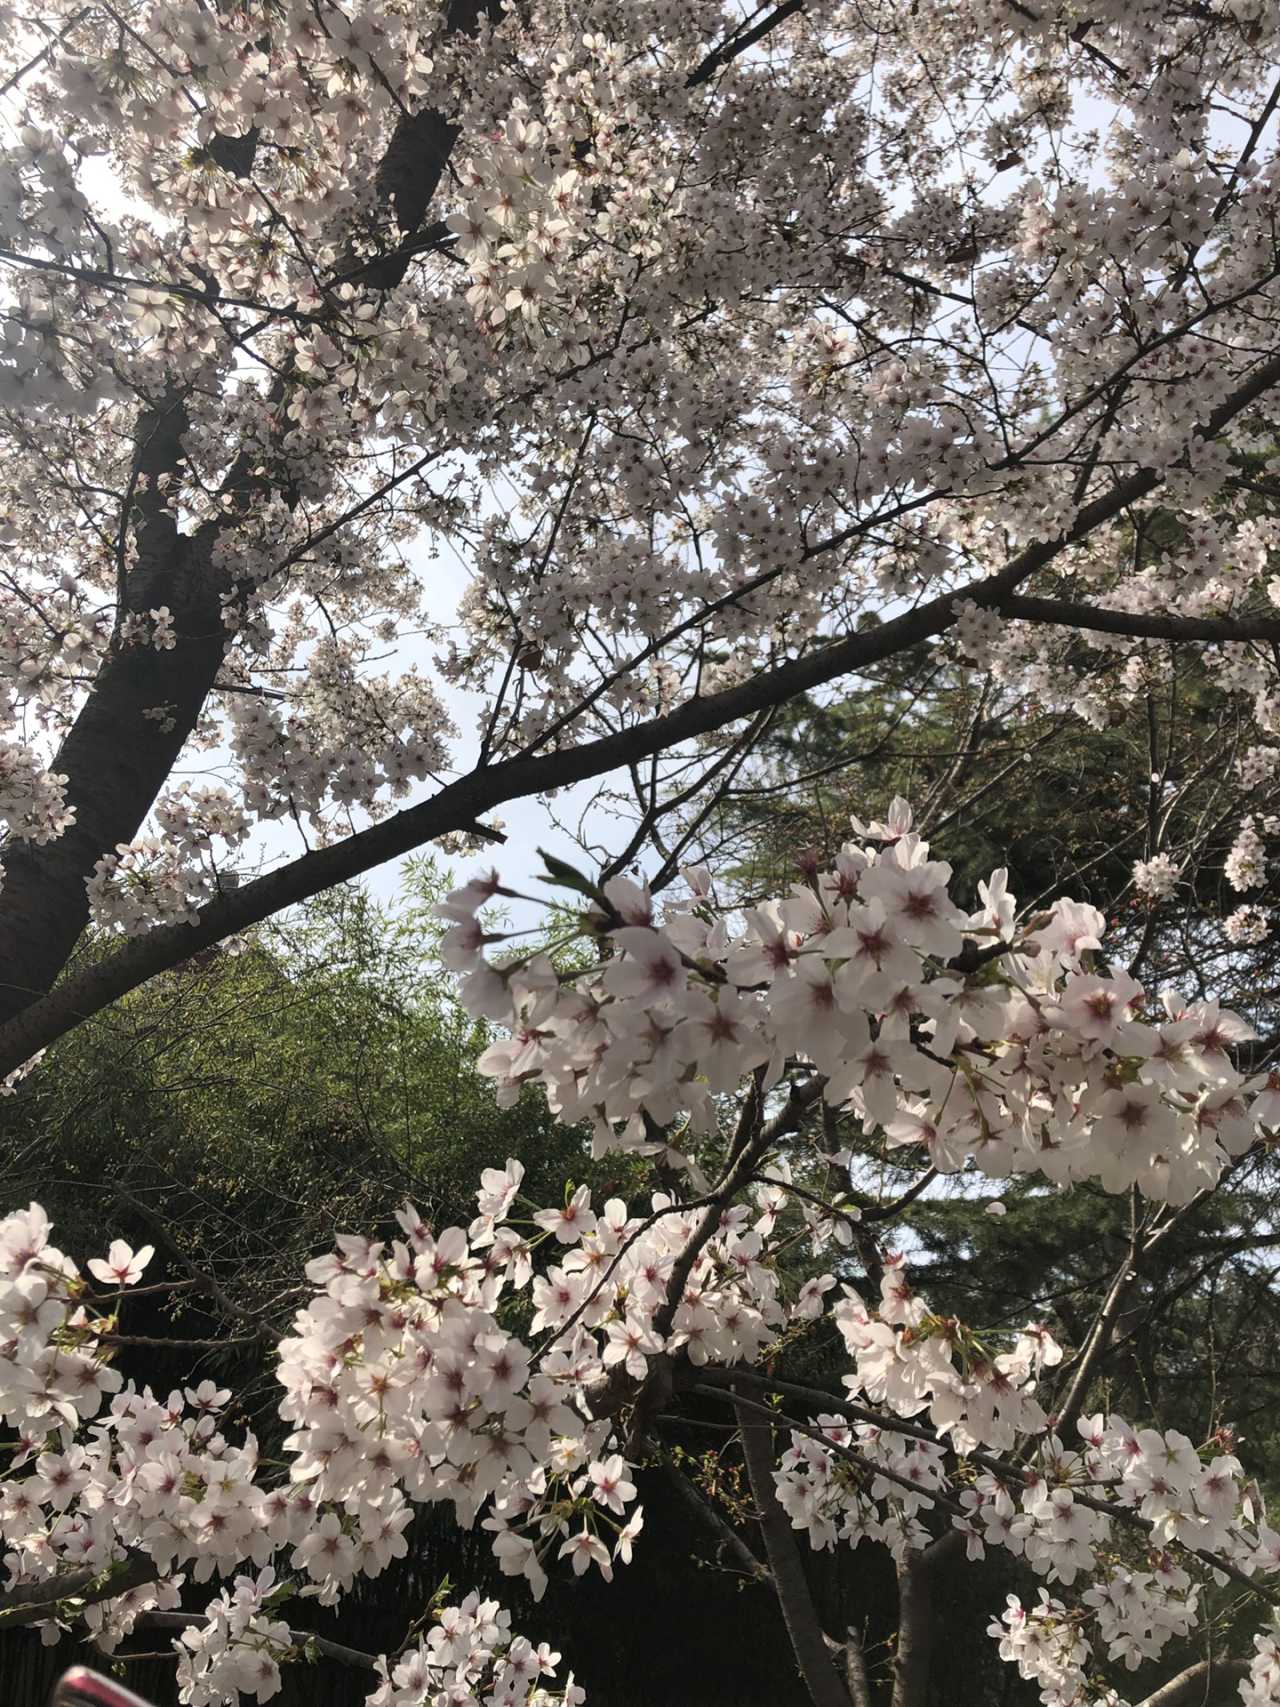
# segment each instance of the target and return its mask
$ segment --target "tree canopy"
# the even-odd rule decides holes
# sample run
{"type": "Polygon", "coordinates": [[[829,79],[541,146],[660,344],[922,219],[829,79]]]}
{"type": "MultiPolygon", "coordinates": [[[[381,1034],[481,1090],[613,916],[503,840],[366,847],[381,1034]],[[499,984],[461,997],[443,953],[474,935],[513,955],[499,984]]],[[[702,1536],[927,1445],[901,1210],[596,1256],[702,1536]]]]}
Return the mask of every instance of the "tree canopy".
{"type": "Polygon", "coordinates": [[[467,834],[504,802],[656,760],[665,780],[711,776],[771,707],[920,645],[1002,666],[1036,701],[1098,720],[1101,673],[1133,694],[1176,646],[1195,647],[1259,735],[1238,756],[1268,776],[1277,626],[1269,593],[1274,315],[1272,15],[1260,0],[1216,8],[1154,0],[1105,18],[1058,3],[823,7],[630,4],[622,16],[471,0],[379,10],[68,4],[14,19],[5,89],[4,311],[6,841],[0,927],[6,985],[0,1053],[9,1068],[152,973],[296,901],[442,835],[467,834]],[[64,976],[90,916],[139,940],[64,976]],[[298,826],[300,853],[252,876],[256,827],[298,826]],[[481,696],[479,736],[456,732],[450,705],[463,689],[481,696]],[[466,570],[455,611],[437,566],[466,570]],[[226,780],[193,784],[186,772],[210,758],[226,780]]]}

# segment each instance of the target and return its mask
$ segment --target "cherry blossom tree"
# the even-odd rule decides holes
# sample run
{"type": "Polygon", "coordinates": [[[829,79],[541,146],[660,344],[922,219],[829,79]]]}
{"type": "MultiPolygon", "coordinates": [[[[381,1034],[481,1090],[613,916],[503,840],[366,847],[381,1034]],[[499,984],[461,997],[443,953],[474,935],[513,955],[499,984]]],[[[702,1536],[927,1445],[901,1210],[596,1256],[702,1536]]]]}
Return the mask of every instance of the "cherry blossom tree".
{"type": "MultiPolygon", "coordinates": [[[[602,873],[556,867],[575,954],[497,943],[484,907],[514,886],[482,874],[449,899],[447,953],[471,1010],[507,1029],[487,1060],[501,1098],[537,1084],[553,1113],[654,1164],[651,1199],[520,1204],[520,1162],[484,1179],[472,1225],[432,1231],[406,1206],[394,1242],[351,1234],[307,1271],[315,1296],[278,1343],[287,1469],[218,1427],[225,1395],[123,1387],[111,1359],[119,1300],[146,1280],[144,1253],[110,1241],[82,1267],[57,1250],[36,1205],[3,1222],[0,1405],[17,1438],[3,1495],[7,1623],[86,1620],[109,1648],[139,1619],[176,1626],[185,1699],[267,1698],[299,1639],[279,1610],[299,1587],[327,1605],[398,1553],[412,1501],[442,1501],[491,1530],[501,1568],[541,1589],[552,1572],[615,1571],[643,1541],[631,1474],[665,1412],[689,1393],[735,1417],[796,1659],[818,1707],[859,1699],[856,1654],[841,1681],[807,1603],[795,1544],[888,1546],[902,1573],[897,1707],[917,1701],[933,1552],[1011,1551],[1045,1586],[992,1621],[999,1652],[1056,1707],[1121,1699],[1097,1668],[1159,1662],[1226,1586],[1266,1604],[1278,1542],[1230,1438],[1191,1439],[1085,1405],[1135,1275],[1197,1207],[1270,1148],[1280,1108],[1243,1018],[1126,971],[1095,908],[1066,896],[1021,912],[1001,868],[964,901],[899,800],[792,890],[738,915],[706,867],[663,859],[667,902],[619,873],[642,853],[660,802],[693,803],[739,765],[776,707],[916,648],[971,662],[1044,706],[1097,724],[1108,692],[1136,697],[1189,646],[1248,725],[1240,788],[1274,777],[1280,702],[1274,394],[1280,378],[1275,211],[1280,20],[1262,0],[931,0],[741,9],[721,4],[163,4],[69,3],[9,13],[4,50],[0,433],[3,437],[0,1068],[14,1083],[49,1042],[148,978],[297,901],[427,842],[501,840],[484,816],[512,801],[651,764],[650,800],[602,873]],[[841,1123],[942,1173],[1129,1194],[1134,1244],[1068,1353],[1045,1323],[1003,1334],[935,1314],[872,1230],[895,1206],[860,1191],[841,1123]],[[848,1358],[845,1399],[778,1374],[774,1348],[829,1321],[848,1358]],[[510,1330],[503,1300],[528,1294],[533,1345],[510,1330]],[[271,825],[306,849],[260,870],[271,825]],[[455,730],[451,702],[478,699],[477,727],[455,730]],[[467,578],[455,610],[440,595],[455,562],[467,578]]],[[[558,1662],[473,1596],[380,1658],[373,1702],[545,1700],[558,1662]]],[[[1223,928],[1244,949],[1266,942],[1269,814],[1241,810],[1222,872],[1242,900],[1223,928]]],[[[1250,1704],[1280,1699],[1280,1637],[1261,1617],[1241,1688],[1250,1704]]],[[[1132,877],[1155,900],[1185,875],[1154,841],[1132,877]]],[[[1149,1698],[1169,1707],[1212,1682],[1206,1654],[1149,1698]]]]}
{"type": "MultiPolygon", "coordinates": [[[[5,78],[5,638],[4,1063],[11,1071],[82,1015],[223,935],[424,841],[472,833],[501,804],[666,754],[723,764],[771,706],[913,645],[950,646],[1023,675],[1039,697],[1094,717],[1093,659],[1122,660],[1135,682],[1172,641],[1209,648],[1224,683],[1256,717],[1262,766],[1275,713],[1269,555],[1273,349],[1274,20],[1264,5],[1152,4],[1113,15],[1016,4],[826,9],[631,6],[625,16],[461,3],[422,10],[73,7],[14,15],[5,78]],[[231,887],[259,824],[295,825],[311,850],[231,887]],[[137,939],[65,976],[89,920],[137,939]],[[481,696],[479,730],[455,733],[445,700],[454,688],[481,696]],[[470,579],[457,611],[441,608],[438,566],[461,560],[470,579]],[[181,781],[194,760],[224,773],[225,785],[181,781]]],[[[1246,900],[1237,936],[1268,928],[1246,900]]],[[[1248,841],[1235,874],[1247,883],[1259,857],[1248,841]]]]}

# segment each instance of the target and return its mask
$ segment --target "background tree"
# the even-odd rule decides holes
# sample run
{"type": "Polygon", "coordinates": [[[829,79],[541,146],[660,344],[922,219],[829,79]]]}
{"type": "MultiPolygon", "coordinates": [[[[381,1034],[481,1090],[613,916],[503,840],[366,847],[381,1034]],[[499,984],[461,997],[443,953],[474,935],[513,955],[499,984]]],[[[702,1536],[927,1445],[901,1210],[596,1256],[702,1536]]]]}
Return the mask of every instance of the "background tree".
{"type": "MultiPolygon", "coordinates": [[[[265,1317],[282,1329],[299,1297],[301,1266],[349,1226],[387,1224],[392,1207],[409,1195],[443,1224],[468,1215],[478,1172],[519,1153],[540,1190],[557,1190],[566,1174],[591,1168],[580,1134],[557,1125],[532,1094],[507,1111],[495,1108],[490,1087],[474,1068],[493,1031],[460,1009],[435,954],[441,930],[430,911],[447,881],[429,863],[408,873],[404,901],[390,914],[353,886],[337,889],[293,915],[186,963],[68,1036],[22,1095],[0,1102],[0,1135],[11,1197],[42,1196],[70,1239],[89,1240],[108,1216],[140,1244],[159,1241],[177,1272],[189,1266],[186,1314],[192,1334],[255,1332],[265,1317]]],[[[595,1168],[598,1186],[621,1172],[595,1168]]]]}
{"type": "MultiPolygon", "coordinates": [[[[774,893],[835,859],[852,814],[870,816],[896,793],[918,799],[925,824],[944,839],[959,894],[977,907],[979,882],[999,862],[1030,909],[1061,889],[1086,898],[1108,918],[1111,962],[1179,991],[1226,991],[1259,1032],[1246,1051],[1251,1065],[1269,1071],[1277,1060],[1275,963],[1271,943],[1233,942],[1221,929],[1243,893],[1226,874],[1243,816],[1263,823],[1276,809],[1275,782],[1246,754],[1252,728],[1193,651],[1155,645],[1141,672],[1094,666],[1101,728],[1036,704],[997,674],[944,666],[926,654],[905,654],[863,681],[854,697],[799,701],[777,713],[731,787],[671,835],[692,831],[691,851],[710,861],[745,903],[774,893]],[[1143,891],[1141,868],[1162,852],[1177,873],[1161,892],[1143,891]]],[[[1093,1402],[1140,1409],[1193,1435],[1231,1418],[1252,1472],[1269,1486],[1275,1476],[1277,1175],[1273,1156],[1261,1152],[1138,1272],[1119,1303],[1097,1362],[1093,1402]]],[[[1055,1315],[1077,1345],[1087,1341],[1098,1273],[1123,1273],[1134,1245],[1133,1205],[1086,1187],[1065,1197],[1031,1181],[1001,1188],[1001,1216],[981,1215],[982,1182],[935,1180],[899,1212],[899,1235],[939,1310],[992,1323],[1039,1311],[1055,1315]]],[[[916,1156],[845,1129],[872,1193],[892,1197],[917,1181],[916,1156]]],[[[843,1352],[834,1339],[807,1375],[831,1381],[843,1352]]],[[[963,1571],[955,1560],[942,1577],[946,1600],[965,1594],[963,1571]]],[[[1274,890],[1265,866],[1249,893],[1265,906],[1274,890]]]]}

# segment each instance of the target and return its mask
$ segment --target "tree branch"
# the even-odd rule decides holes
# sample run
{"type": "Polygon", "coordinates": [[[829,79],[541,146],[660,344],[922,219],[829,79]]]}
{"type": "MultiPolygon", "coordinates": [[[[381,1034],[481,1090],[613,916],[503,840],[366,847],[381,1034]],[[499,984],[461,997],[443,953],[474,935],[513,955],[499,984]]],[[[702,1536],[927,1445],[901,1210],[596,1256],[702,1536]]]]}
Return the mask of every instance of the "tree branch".
{"type": "Polygon", "coordinates": [[[745,1574],[754,1580],[772,1584],[772,1574],[768,1566],[758,1558],[744,1540],[709,1500],[703,1497],[690,1479],[673,1463],[665,1459],[658,1465],[668,1484],[684,1504],[717,1538],[721,1544],[738,1562],[745,1574]]]}
{"type": "MultiPolygon", "coordinates": [[[[117,997],[225,937],[451,831],[465,827],[499,804],[587,780],[749,717],[946,632],[957,620],[956,605],[965,600],[1000,611],[1022,582],[1157,488],[1161,479],[1154,470],[1140,470],[1081,508],[1072,524],[1050,540],[1038,541],[1020,552],[998,573],[945,593],[871,629],[854,633],[713,695],[692,698],[675,711],[575,747],[517,758],[473,773],[442,789],[435,797],[245,885],[202,908],[197,923],[154,930],[42,997],[43,982],[10,976],[8,1010],[20,1009],[0,1030],[0,1074],[8,1072],[117,997]]],[[[1196,430],[1201,438],[1211,438],[1280,380],[1280,354],[1264,364],[1196,430]]],[[[842,535],[811,551],[837,548],[842,535]]]]}
{"type": "Polygon", "coordinates": [[[910,1555],[897,1566],[899,1613],[896,1648],[893,1665],[892,1707],[927,1707],[932,1666],[936,1622],[934,1614],[934,1591],[935,1571],[963,1544],[960,1532],[952,1530],[942,1536],[922,1553],[910,1555]]]}
{"type": "Polygon", "coordinates": [[[871,1689],[861,1637],[858,1631],[852,1626],[848,1629],[844,1643],[838,1645],[844,1662],[845,1681],[853,1702],[853,1707],[873,1707],[871,1689]]]}
{"type": "Polygon", "coordinates": [[[0,1631],[43,1621],[56,1615],[59,1605],[71,1598],[85,1606],[111,1599],[156,1580],[159,1573],[153,1560],[130,1550],[125,1559],[105,1568],[88,1567],[54,1576],[36,1583],[19,1585],[0,1593],[0,1631]]]}
{"type": "Polygon", "coordinates": [[[1149,612],[1133,613],[1064,600],[1015,595],[1002,601],[996,611],[1001,616],[1018,620],[1115,634],[1129,638],[1152,638],[1179,641],[1234,643],[1251,640],[1280,641],[1280,618],[1249,616],[1234,618],[1196,618],[1149,612]]]}
{"type": "MultiPolygon", "coordinates": [[[[369,1670],[376,1669],[378,1656],[348,1647],[308,1632],[289,1629],[290,1640],[298,1648],[313,1647],[319,1654],[349,1666],[369,1670]]],[[[138,1624],[157,1628],[184,1629],[208,1623],[207,1615],[199,1612],[154,1610],[139,1614],[138,1624]]]]}
{"type": "MultiPolygon", "coordinates": [[[[419,231],[461,130],[433,108],[399,118],[375,177],[376,198],[391,208],[403,240],[390,252],[341,275],[384,290],[396,287],[404,278],[417,247],[411,241],[419,231]]],[[[474,36],[484,16],[496,24],[502,16],[501,0],[451,0],[446,15],[447,33],[474,36]]]]}
{"type": "MultiPolygon", "coordinates": [[[[62,836],[42,848],[19,842],[4,849],[0,901],[0,1022],[19,1012],[54,983],[89,920],[86,883],[99,859],[136,836],[197,721],[222,664],[227,637],[221,595],[233,591],[230,576],[214,567],[214,548],[224,529],[250,508],[270,479],[275,453],[242,455],[234,462],[223,491],[234,502],[228,514],[183,535],[161,481],[175,478],[182,466],[188,419],[183,394],[175,389],[139,412],[134,467],[118,530],[117,631],[90,693],[59,749],[52,768],[67,778],[66,797],[76,816],[62,836]],[[120,621],[163,606],[171,611],[176,643],[169,649],[120,642],[120,621]],[[131,532],[136,550],[129,566],[126,551],[131,532]]],[[[417,234],[460,130],[431,108],[400,118],[375,176],[375,194],[391,210],[402,239],[417,234]]],[[[452,0],[445,21],[450,30],[474,35],[483,14],[500,15],[500,0],[452,0]]],[[[401,281],[410,262],[401,240],[368,282],[385,289],[401,281]]],[[[276,380],[276,402],[284,400],[285,383],[276,380]]]]}
{"type": "Polygon", "coordinates": [[[692,88],[710,80],[723,68],[770,34],[790,17],[802,10],[805,0],[785,0],[754,27],[731,38],[709,53],[689,75],[686,80],[686,87],[692,88]]]}
{"type": "Polygon", "coordinates": [[[1247,1674],[1248,1666],[1244,1661],[1227,1659],[1205,1659],[1188,1667],[1138,1703],[1136,1707],[1201,1707],[1209,1701],[1215,1684],[1235,1681],[1247,1674]]]}
{"type": "Polygon", "coordinates": [[[774,1585],[795,1657],[814,1707],[852,1707],[850,1697],[834,1667],[814,1606],[790,1522],[777,1497],[773,1479],[772,1428],[735,1401],[749,1483],[757,1507],[774,1585]]]}

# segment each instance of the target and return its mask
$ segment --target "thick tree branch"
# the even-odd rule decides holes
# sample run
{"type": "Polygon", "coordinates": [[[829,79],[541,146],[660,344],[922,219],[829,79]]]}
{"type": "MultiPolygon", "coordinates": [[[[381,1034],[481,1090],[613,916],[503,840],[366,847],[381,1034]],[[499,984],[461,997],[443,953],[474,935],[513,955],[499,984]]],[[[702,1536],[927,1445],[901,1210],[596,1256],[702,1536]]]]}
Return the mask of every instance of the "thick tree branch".
{"type": "Polygon", "coordinates": [[[1113,634],[1129,638],[1151,638],[1178,641],[1236,643],[1252,640],[1280,642],[1280,617],[1251,616],[1219,618],[1182,617],[1164,613],[1120,611],[1064,600],[1014,595],[1000,603],[997,614],[1012,619],[1113,634]]]}
{"type": "Polygon", "coordinates": [[[8,1017],[54,980],[89,919],[86,883],[98,859],[135,835],[174,766],[222,662],[226,632],[221,621],[219,580],[213,573],[204,539],[183,537],[157,483],[180,468],[188,419],[182,399],[171,395],[141,414],[131,493],[120,528],[117,627],[86,702],[56,756],[52,769],[68,778],[67,799],[76,817],[59,838],[44,847],[21,841],[4,850],[4,887],[0,894],[0,1017],[8,1017]],[[149,628],[151,610],[169,609],[179,642],[167,650],[151,645],[149,631],[134,636],[126,625],[131,618],[149,628]],[[126,542],[132,532],[134,557],[126,571],[126,542]]]}
{"type": "Polygon", "coordinates": [[[111,1599],[156,1580],[158,1573],[154,1560],[131,1551],[125,1560],[104,1568],[88,1567],[54,1576],[40,1582],[16,1586],[0,1594],[0,1631],[43,1621],[55,1616],[60,1603],[73,1599],[84,1607],[111,1599]]]}
{"type": "MultiPolygon", "coordinates": [[[[188,536],[180,533],[164,482],[176,493],[189,423],[183,395],[174,391],[141,412],[137,423],[134,469],[120,524],[116,636],[85,703],[56,756],[53,769],[67,778],[66,797],[76,819],[59,839],[41,848],[20,842],[5,851],[0,908],[0,1022],[19,1012],[54,983],[89,919],[86,883],[99,859],[134,838],[167,780],[217,678],[228,640],[221,597],[233,590],[228,576],[214,569],[214,547],[223,531],[252,508],[272,479],[272,456],[242,455],[234,463],[223,488],[229,513],[188,536]],[[162,607],[169,608],[177,643],[166,650],[131,641],[120,622],[162,607]]],[[[385,289],[401,282],[412,256],[404,241],[418,233],[460,130],[431,109],[401,118],[375,175],[376,195],[392,211],[399,234],[393,254],[367,275],[368,282],[385,289]]],[[[500,16],[500,0],[453,0],[445,17],[448,30],[473,35],[483,15],[500,16]]],[[[283,401],[285,382],[276,380],[274,400],[283,401]]]]}
{"type": "Polygon", "coordinates": [[[927,1707],[932,1667],[936,1619],[934,1609],[935,1572],[964,1545],[959,1532],[950,1531],[921,1553],[910,1555],[897,1567],[899,1611],[896,1647],[893,1665],[892,1707],[927,1707]]]}
{"type": "Polygon", "coordinates": [[[852,1707],[848,1692],[835,1669],[813,1603],[790,1521],[777,1498],[773,1478],[772,1430],[769,1424],[758,1419],[746,1405],[735,1405],[741,1432],[749,1483],[757,1507],[775,1589],[799,1669],[815,1707],[852,1707]]]}
{"type": "MultiPolygon", "coordinates": [[[[396,125],[374,180],[377,199],[391,208],[401,237],[391,252],[342,275],[386,291],[401,283],[417,250],[411,241],[420,229],[461,129],[432,108],[402,117],[396,125]]],[[[502,16],[501,0],[451,0],[446,16],[447,33],[474,36],[484,16],[496,24],[502,16]]]]}
{"type": "Polygon", "coordinates": [[[692,88],[711,80],[721,70],[770,34],[803,8],[806,0],[785,0],[755,26],[732,37],[708,54],[686,78],[686,87],[692,88]]]}
{"type": "MultiPolygon", "coordinates": [[[[155,930],[41,998],[67,956],[37,955],[38,932],[19,929],[29,950],[23,959],[7,961],[7,1001],[0,1000],[0,1017],[14,1015],[0,1030],[0,1073],[7,1072],[117,997],[226,936],[450,832],[466,827],[497,805],[598,776],[746,718],[944,633],[956,622],[956,605],[964,599],[999,611],[1029,577],[1156,489],[1161,481],[1155,470],[1140,470],[1081,508],[1070,526],[1051,539],[1033,543],[996,574],[940,595],[870,630],[855,633],[716,694],[691,700],[673,712],[567,750],[526,756],[473,773],[421,804],[265,876],[204,907],[195,925],[155,930]]],[[[1198,437],[1209,440],[1280,380],[1280,355],[1265,363],[1197,429],[1198,437]]],[[[60,892],[83,922],[84,905],[77,895],[84,871],[69,886],[64,863],[60,892]]],[[[104,766],[122,744],[117,728],[109,750],[95,744],[96,763],[104,766]]],[[[8,888],[0,902],[0,920],[11,925],[8,888]]],[[[140,817],[107,845],[135,834],[140,817]]],[[[836,549],[841,536],[834,536],[823,549],[836,549]]],[[[61,944],[70,927],[54,931],[61,944]]]]}
{"type": "Polygon", "coordinates": [[[849,1627],[844,1643],[838,1645],[844,1663],[845,1681],[853,1702],[853,1707],[873,1707],[872,1695],[861,1635],[855,1628],[849,1627]]]}

